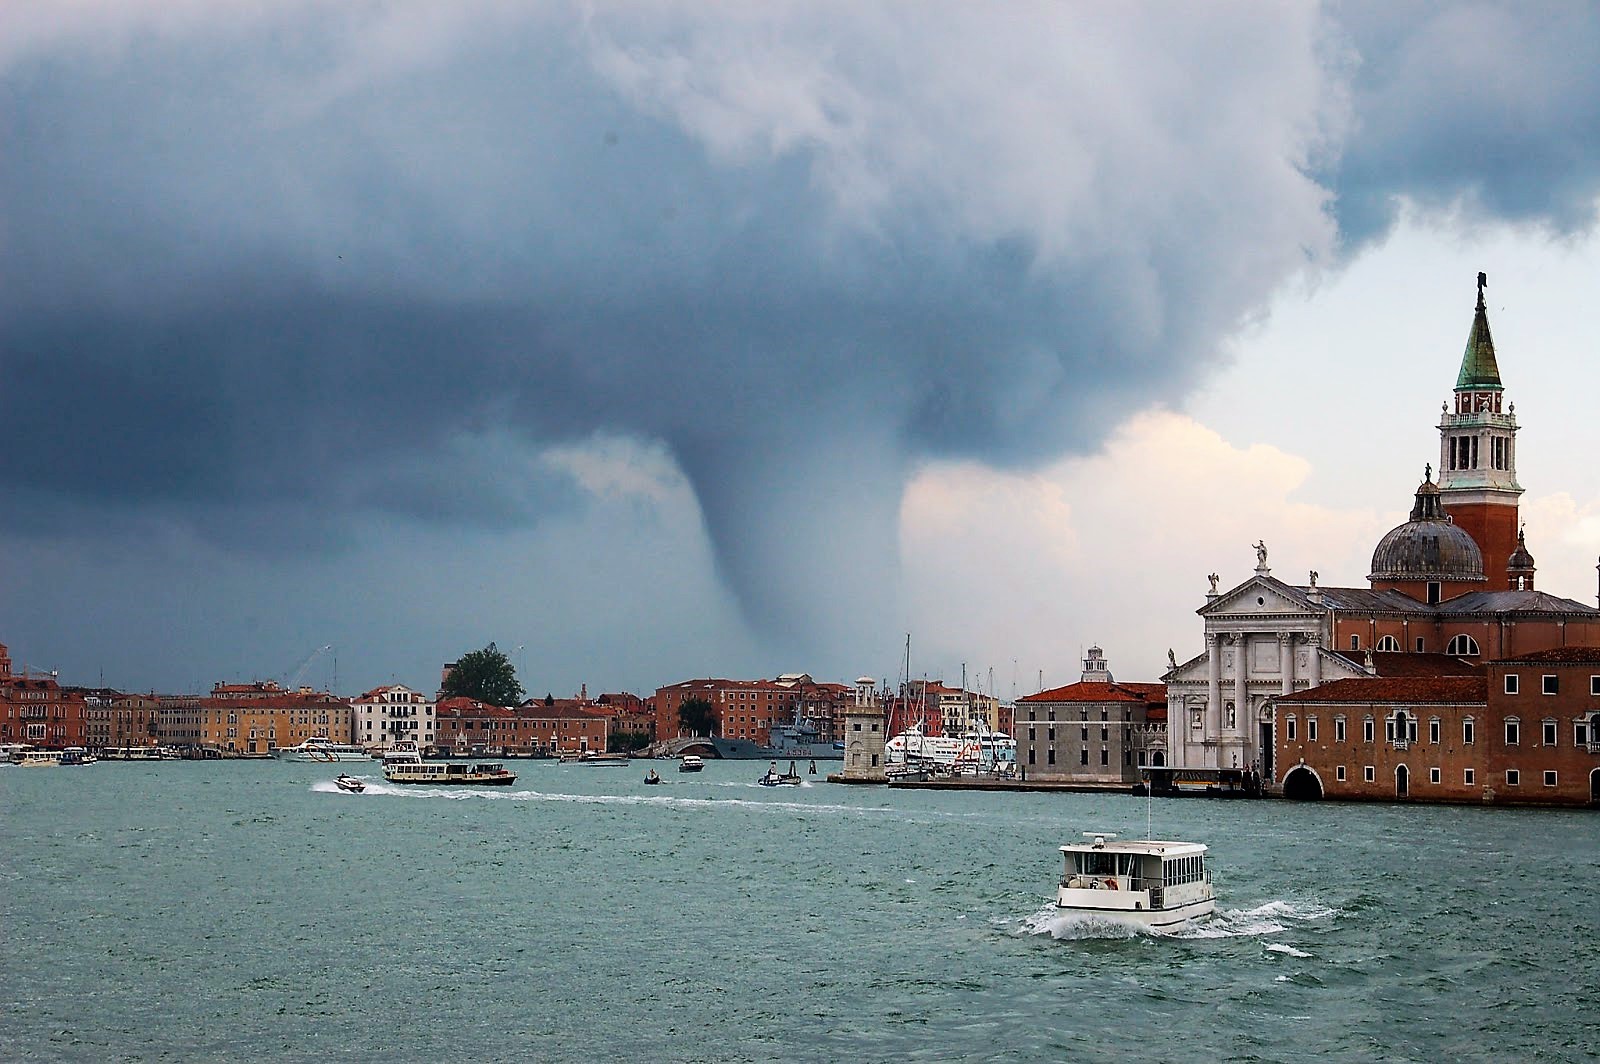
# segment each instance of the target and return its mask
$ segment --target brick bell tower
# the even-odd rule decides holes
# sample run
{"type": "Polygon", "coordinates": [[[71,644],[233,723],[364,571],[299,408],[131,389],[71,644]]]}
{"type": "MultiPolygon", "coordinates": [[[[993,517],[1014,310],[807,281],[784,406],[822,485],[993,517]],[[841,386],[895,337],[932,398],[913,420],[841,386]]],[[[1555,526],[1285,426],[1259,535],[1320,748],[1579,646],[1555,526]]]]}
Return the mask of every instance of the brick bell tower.
{"type": "Polygon", "coordinates": [[[1485,307],[1486,274],[1479,272],[1475,314],[1454,391],[1454,411],[1446,404],[1439,424],[1441,447],[1439,487],[1443,508],[1456,525],[1469,533],[1481,550],[1488,591],[1512,588],[1508,565],[1518,545],[1518,500],[1523,491],[1515,476],[1515,435],[1518,429],[1512,404],[1502,411],[1503,391],[1485,307]]]}

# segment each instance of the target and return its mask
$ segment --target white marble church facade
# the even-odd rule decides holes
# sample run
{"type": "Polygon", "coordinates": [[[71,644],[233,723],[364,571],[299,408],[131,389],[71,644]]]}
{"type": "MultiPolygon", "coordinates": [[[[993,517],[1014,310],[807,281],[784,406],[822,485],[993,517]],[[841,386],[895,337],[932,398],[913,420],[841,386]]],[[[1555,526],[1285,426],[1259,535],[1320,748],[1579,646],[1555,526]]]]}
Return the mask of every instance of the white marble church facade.
{"type": "Polygon", "coordinates": [[[1333,642],[1333,613],[1323,602],[1313,574],[1307,587],[1291,586],[1271,576],[1265,545],[1258,544],[1255,575],[1230,591],[1218,592],[1216,575],[1199,615],[1204,619],[1204,653],[1171,668],[1163,677],[1168,693],[1168,754],[1174,767],[1256,769],[1272,779],[1273,711],[1268,699],[1341,678],[1367,675],[1361,668],[1330,650],[1333,642]]]}

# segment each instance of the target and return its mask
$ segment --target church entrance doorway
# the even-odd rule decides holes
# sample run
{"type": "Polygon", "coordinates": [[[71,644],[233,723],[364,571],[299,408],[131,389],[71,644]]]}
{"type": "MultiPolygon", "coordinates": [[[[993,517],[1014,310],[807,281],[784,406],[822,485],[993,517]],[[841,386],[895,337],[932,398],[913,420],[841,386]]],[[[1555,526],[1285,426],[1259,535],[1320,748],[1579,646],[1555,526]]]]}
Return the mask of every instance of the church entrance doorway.
{"type": "Polygon", "coordinates": [[[1164,752],[1158,749],[1153,752],[1151,758],[1151,763],[1153,767],[1163,767],[1165,764],[1164,752]]]}
{"type": "Polygon", "coordinates": [[[1260,741],[1259,746],[1259,773],[1265,779],[1275,778],[1273,724],[1269,721],[1264,721],[1259,724],[1260,741]]]}
{"type": "Polygon", "coordinates": [[[1395,769],[1395,790],[1396,796],[1401,798],[1408,797],[1409,787],[1409,772],[1407,766],[1402,764],[1395,769]]]}
{"type": "Polygon", "coordinates": [[[1323,796],[1323,790],[1319,779],[1312,770],[1304,766],[1299,766],[1290,771],[1283,781],[1283,794],[1286,799],[1305,801],[1320,800],[1323,796]]]}

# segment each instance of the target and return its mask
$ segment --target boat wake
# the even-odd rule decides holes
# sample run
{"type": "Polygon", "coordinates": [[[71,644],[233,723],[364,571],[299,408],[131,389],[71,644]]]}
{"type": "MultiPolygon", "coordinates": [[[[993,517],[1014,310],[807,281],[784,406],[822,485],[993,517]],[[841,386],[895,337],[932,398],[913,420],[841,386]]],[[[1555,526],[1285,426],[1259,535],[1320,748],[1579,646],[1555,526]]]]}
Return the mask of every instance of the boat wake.
{"type": "MultiPolygon", "coordinates": [[[[1176,939],[1212,939],[1257,937],[1275,934],[1338,915],[1336,910],[1311,903],[1271,901],[1250,909],[1220,910],[1210,917],[1173,929],[1155,929],[1105,916],[1063,911],[1052,902],[1019,922],[1014,933],[1020,935],[1048,935],[1055,940],[1130,939],[1143,936],[1176,939]]],[[[1280,943],[1267,943],[1265,950],[1298,959],[1310,956],[1294,947],[1280,943]]]]}
{"type": "Polygon", "coordinates": [[[1309,902],[1293,902],[1273,900],[1252,908],[1220,910],[1209,919],[1174,931],[1173,937],[1196,939],[1214,938],[1255,937],[1278,933],[1311,923],[1326,920],[1338,915],[1337,910],[1309,902]]]}
{"type": "MultiPolygon", "coordinates": [[[[750,800],[739,798],[698,798],[676,797],[654,793],[645,795],[573,794],[501,789],[490,790],[468,787],[422,787],[390,785],[368,779],[363,796],[394,796],[412,799],[465,801],[472,800],[526,802],[563,802],[581,804],[619,806],[655,806],[688,809],[742,808],[791,812],[815,812],[861,814],[893,814],[891,809],[824,803],[750,800]]],[[[311,790],[320,793],[342,793],[332,781],[320,781],[311,785],[311,790]]]]}

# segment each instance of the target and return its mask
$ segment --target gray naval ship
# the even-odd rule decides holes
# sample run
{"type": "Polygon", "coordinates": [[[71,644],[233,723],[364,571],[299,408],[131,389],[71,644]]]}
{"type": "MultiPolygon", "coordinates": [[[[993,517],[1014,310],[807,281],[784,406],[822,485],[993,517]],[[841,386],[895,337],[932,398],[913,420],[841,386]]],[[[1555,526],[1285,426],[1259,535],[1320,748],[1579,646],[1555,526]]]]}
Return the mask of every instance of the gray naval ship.
{"type": "Polygon", "coordinates": [[[809,720],[775,727],[771,731],[771,745],[763,745],[747,739],[713,737],[707,740],[715,749],[718,758],[742,760],[844,760],[843,742],[829,743],[820,739],[818,729],[809,720]]]}

